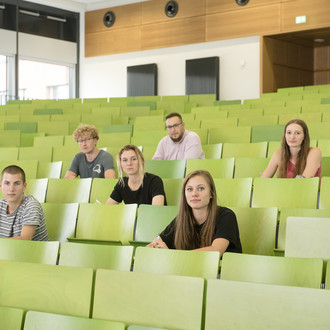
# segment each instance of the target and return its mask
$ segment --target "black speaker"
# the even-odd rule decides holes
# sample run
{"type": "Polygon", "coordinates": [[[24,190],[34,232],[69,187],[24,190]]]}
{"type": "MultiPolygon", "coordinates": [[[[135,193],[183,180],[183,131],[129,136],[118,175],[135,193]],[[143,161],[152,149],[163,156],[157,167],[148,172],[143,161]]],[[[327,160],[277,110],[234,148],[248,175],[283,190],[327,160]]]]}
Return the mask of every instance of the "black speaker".
{"type": "Polygon", "coordinates": [[[171,18],[175,16],[178,12],[179,7],[177,1],[168,1],[166,5],[165,6],[165,12],[166,16],[171,18]]]}
{"type": "Polygon", "coordinates": [[[106,12],[103,18],[103,22],[106,27],[112,27],[115,22],[115,14],[111,11],[107,11],[109,12],[106,12]]]}
{"type": "Polygon", "coordinates": [[[246,6],[244,5],[248,4],[249,0],[235,0],[238,5],[241,6],[246,6]]]}

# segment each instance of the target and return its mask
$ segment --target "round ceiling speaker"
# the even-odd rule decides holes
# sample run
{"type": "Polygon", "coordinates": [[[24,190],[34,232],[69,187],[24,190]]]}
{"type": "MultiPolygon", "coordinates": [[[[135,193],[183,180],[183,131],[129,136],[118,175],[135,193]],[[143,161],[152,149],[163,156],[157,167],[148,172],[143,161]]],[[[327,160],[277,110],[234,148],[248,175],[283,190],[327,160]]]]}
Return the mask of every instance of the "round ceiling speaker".
{"type": "Polygon", "coordinates": [[[106,12],[103,18],[103,22],[106,27],[112,27],[115,22],[115,14],[111,11],[107,11],[109,12],[106,12]]]}
{"type": "Polygon", "coordinates": [[[249,0],[235,0],[238,5],[241,6],[246,6],[244,5],[248,4],[249,0]]]}
{"type": "Polygon", "coordinates": [[[168,1],[166,5],[165,6],[165,13],[167,17],[174,17],[178,12],[178,3],[175,1],[168,1]]]}

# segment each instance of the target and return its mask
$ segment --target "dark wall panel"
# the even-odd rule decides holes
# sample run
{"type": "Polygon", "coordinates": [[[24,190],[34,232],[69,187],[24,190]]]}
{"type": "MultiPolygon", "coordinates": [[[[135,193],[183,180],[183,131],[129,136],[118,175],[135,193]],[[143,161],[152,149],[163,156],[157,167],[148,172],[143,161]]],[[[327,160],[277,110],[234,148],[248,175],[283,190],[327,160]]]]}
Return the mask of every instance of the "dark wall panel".
{"type": "Polygon", "coordinates": [[[219,57],[209,57],[205,58],[186,60],[186,94],[216,94],[218,100],[219,98],[219,57]]]}
{"type": "Polygon", "coordinates": [[[151,64],[127,67],[127,96],[148,96],[157,95],[157,64],[153,63],[155,64],[151,64]]]}

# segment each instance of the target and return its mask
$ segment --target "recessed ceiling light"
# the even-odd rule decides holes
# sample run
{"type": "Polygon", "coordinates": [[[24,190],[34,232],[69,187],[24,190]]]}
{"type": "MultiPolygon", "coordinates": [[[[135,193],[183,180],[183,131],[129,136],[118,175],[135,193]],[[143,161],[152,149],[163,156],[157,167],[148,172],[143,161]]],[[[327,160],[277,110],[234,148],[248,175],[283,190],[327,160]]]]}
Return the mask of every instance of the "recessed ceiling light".
{"type": "Polygon", "coordinates": [[[321,38],[316,38],[318,39],[314,39],[314,42],[318,43],[322,43],[326,41],[325,40],[321,38]]]}

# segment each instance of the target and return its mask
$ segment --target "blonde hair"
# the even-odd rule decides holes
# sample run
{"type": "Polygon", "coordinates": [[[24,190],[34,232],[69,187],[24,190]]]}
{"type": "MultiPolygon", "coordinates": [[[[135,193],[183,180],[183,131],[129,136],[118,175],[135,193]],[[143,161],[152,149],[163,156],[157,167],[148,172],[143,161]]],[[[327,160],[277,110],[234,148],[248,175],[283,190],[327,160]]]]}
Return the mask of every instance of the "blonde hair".
{"type": "Polygon", "coordinates": [[[183,182],[179,210],[176,220],[176,226],[174,244],[176,249],[189,250],[199,248],[201,243],[204,246],[208,246],[212,244],[216,220],[216,216],[218,211],[216,190],[213,178],[208,171],[198,170],[188,174],[183,182]],[[208,214],[204,225],[200,233],[197,232],[196,227],[197,223],[193,215],[192,208],[188,205],[185,194],[186,186],[189,180],[196,176],[200,176],[204,178],[209,186],[211,199],[208,205],[208,214]]]}
{"type": "Polygon", "coordinates": [[[77,127],[77,128],[73,133],[73,137],[76,141],[83,136],[86,135],[94,139],[100,140],[99,139],[99,133],[97,129],[94,125],[88,125],[82,124],[77,127]]]}
{"type": "Polygon", "coordinates": [[[123,176],[123,169],[121,163],[121,159],[123,152],[131,150],[134,151],[138,159],[139,165],[139,174],[142,178],[144,175],[144,168],[145,162],[144,157],[142,153],[139,148],[134,145],[129,145],[131,144],[124,146],[117,155],[117,167],[118,171],[119,181],[121,185],[124,185],[123,176]]]}

